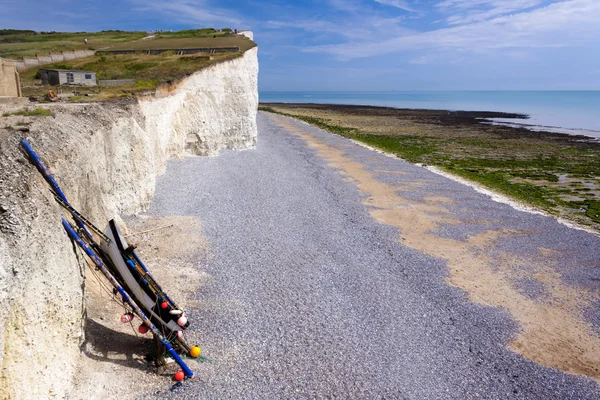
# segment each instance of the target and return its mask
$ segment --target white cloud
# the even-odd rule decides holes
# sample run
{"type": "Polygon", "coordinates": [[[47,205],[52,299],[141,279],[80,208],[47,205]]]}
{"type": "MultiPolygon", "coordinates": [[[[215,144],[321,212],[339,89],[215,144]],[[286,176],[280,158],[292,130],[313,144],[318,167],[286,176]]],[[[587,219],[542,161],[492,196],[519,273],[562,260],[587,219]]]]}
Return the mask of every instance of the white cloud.
{"type": "Polygon", "coordinates": [[[288,21],[269,20],[264,25],[264,26],[271,29],[299,29],[308,32],[320,34],[327,33],[334,33],[347,38],[354,39],[358,39],[363,38],[371,33],[368,29],[360,27],[355,27],[355,29],[350,29],[330,21],[315,19],[309,19],[288,21]]]}
{"type": "MultiPolygon", "coordinates": [[[[306,52],[325,53],[333,55],[341,59],[350,59],[373,56],[389,53],[420,50],[425,51],[457,51],[475,53],[482,53],[504,49],[512,49],[545,48],[575,46],[586,46],[598,51],[598,38],[600,34],[600,0],[570,0],[552,4],[548,6],[512,15],[508,15],[485,21],[415,34],[409,34],[378,42],[368,41],[320,46],[305,49],[306,52]]],[[[465,0],[446,1],[450,5],[456,6],[465,3],[465,0]]]]}
{"type": "Polygon", "coordinates": [[[228,24],[233,26],[241,24],[241,20],[234,11],[227,9],[221,9],[210,5],[207,1],[201,0],[130,0],[130,2],[138,6],[138,10],[145,11],[152,11],[157,13],[161,16],[169,15],[177,21],[197,25],[200,27],[213,27],[218,28],[218,24],[228,24]]]}
{"type": "Polygon", "coordinates": [[[337,10],[346,12],[351,13],[356,13],[363,10],[362,3],[356,0],[328,0],[327,3],[333,8],[337,10]]]}
{"type": "Polygon", "coordinates": [[[456,13],[447,18],[447,22],[452,25],[456,25],[482,21],[499,16],[525,10],[542,4],[545,0],[451,0],[445,0],[436,5],[437,8],[445,12],[451,12],[456,13]]]}
{"type": "Polygon", "coordinates": [[[272,19],[260,23],[261,27],[280,31],[282,35],[290,36],[291,30],[298,29],[315,35],[306,35],[303,39],[310,40],[315,38],[332,40],[342,37],[356,41],[372,40],[380,38],[401,36],[413,32],[402,26],[405,16],[388,17],[380,15],[377,10],[360,0],[327,0],[327,4],[334,12],[319,14],[311,18],[297,17],[306,14],[298,12],[292,15],[288,13],[276,14],[278,19],[272,19]]]}
{"type": "Polygon", "coordinates": [[[384,37],[407,35],[415,32],[401,26],[402,17],[390,18],[384,18],[373,15],[363,14],[355,17],[345,18],[337,20],[309,19],[300,19],[283,21],[273,20],[268,21],[263,25],[268,28],[275,29],[287,28],[300,29],[308,32],[320,34],[325,33],[331,33],[351,39],[356,42],[384,37]]]}
{"type": "Polygon", "coordinates": [[[482,5],[499,5],[503,3],[510,3],[515,4],[527,2],[527,0],[444,0],[435,5],[439,8],[458,8],[467,9],[474,8],[478,7],[482,5]]]}
{"type": "Polygon", "coordinates": [[[397,8],[410,12],[417,12],[417,10],[416,10],[409,5],[406,1],[398,0],[374,0],[375,2],[397,8]]]}

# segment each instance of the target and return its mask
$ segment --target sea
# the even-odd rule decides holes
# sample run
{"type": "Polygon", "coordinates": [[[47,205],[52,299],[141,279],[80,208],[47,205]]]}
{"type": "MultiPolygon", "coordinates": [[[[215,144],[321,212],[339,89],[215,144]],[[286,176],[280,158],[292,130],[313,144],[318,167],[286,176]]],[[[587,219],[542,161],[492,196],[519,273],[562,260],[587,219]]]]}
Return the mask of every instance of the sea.
{"type": "Polygon", "coordinates": [[[522,127],[533,130],[546,131],[589,136],[600,140],[600,91],[373,91],[353,92],[267,91],[259,92],[260,102],[309,103],[380,106],[415,109],[431,109],[455,111],[493,111],[526,114],[528,119],[495,119],[490,123],[522,127]]]}

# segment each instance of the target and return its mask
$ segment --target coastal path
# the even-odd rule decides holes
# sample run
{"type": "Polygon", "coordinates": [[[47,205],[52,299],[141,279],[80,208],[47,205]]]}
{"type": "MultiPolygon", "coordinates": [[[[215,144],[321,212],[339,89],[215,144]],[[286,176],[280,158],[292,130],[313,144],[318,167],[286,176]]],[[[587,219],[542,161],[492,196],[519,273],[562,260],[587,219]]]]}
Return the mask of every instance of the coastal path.
{"type": "Polygon", "coordinates": [[[548,216],[517,210],[472,188],[410,163],[382,154],[293,119],[261,112],[258,116],[259,142],[256,149],[240,152],[226,151],[218,157],[190,157],[169,162],[167,173],[160,178],[148,215],[154,217],[186,216],[198,218],[210,249],[193,260],[198,272],[208,276],[192,296],[195,306],[188,312],[193,325],[187,335],[203,349],[204,362],[190,364],[198,377],[172,392],[168,389],[143,398],[272,399],[311,398],[379,399],[600,399],[598,286],[600,279],[600,238],[582,230],[571,228],[548,216]]]}

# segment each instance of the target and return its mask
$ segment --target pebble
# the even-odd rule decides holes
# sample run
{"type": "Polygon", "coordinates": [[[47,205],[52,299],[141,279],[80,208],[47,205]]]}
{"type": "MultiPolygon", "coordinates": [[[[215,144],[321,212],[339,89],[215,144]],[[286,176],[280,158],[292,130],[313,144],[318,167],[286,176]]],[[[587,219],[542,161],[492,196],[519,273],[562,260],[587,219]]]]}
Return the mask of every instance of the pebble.
{"type": "MultiPolygon", "coordinates": [[[[209,242],[210,255],[197,257],[196,264],[212,278],[192,297],[210,306],[186,311],[192,324],[185,335],[203,348],[203,356],[212,361],[192,364],[198,379],[187,381],[181,392],[165,389],[157,394],[140,394],[140,398],[284,399],[307,398],[376,399],[600,399],[599,386],[592,380],[537,365],[506,348],[506,343],[520,331],[504,311],[471,303],[465,293],[447,284],[448,270],[444,262],[400,244],[398,230],[374,221],[355,183],[348,181],[301,138],[274,123],[268,114],[258,113],[259,139],[257,149],[240,152],[225,151],[218,157],[194,157],[169,161],[167,172],[158,178],[157,190],[148,213],[152,216],[188,215],[197,217],[209,242]]],[[[442,191],[455,194],[461,205],[469,205],[471,215],[502,213],[498,226],[543,226],[550,234],[546,237],[525,237],[507,244],[513,252],[542,244],[588,242],[598,245],[598,240],[577,234],[548,218],[522,213],[423,168],[381,155],[315,128],[298,124],[323,142],[348,152],[348,156],[370,169],[392,168],[405,171],[442,191]]],[[[469,234],[469,224],[459,224],[439,233],[457,239],[469,234]]],[[[401,184],[402,174],[380,179],[390,184],[401,184]]]]}

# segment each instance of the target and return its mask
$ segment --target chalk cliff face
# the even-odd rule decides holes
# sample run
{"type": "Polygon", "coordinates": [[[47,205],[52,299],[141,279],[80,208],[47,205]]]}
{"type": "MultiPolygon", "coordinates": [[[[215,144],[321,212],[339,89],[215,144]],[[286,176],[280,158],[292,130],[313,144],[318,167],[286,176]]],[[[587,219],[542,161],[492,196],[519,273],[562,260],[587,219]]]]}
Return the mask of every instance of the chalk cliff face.
{"type": "MultiPolygon", "coordinates": [[[[255,47],[237,58],[201,70],[175,85],[139,99],[95,104],[52,107],[56,116],[35,119],[28,134],[0,129],[0,305],[0,398],[61,398],[67,395],[75,372],[75,362],[80,353],[79,347],[84,339],[85,308],[84,293],[86,274],[83,255],[78,258],[60,223],[62,211],[47,190],[47,185],[19,151],[18,140],[26,135],[54,173],[70,201],[96,224],[103,228],[108,219],[140,212],[148,206],[154,192],[157,175],[164,173],[167,159],[187,155],[215,155],[224,149],[245,149],[254,146],[257,140],[256,114],[258,103],[257,80],[258,70],[257,51],[255,47]]],[[[22,117],[5,117],[2,126],[19,123],[22,117]]]]}
{"type": "Polygon", "coordinates": [[[224,148],[235,149],[242,149],[256,144],[256,113],[258,102],[257,80],[258,70],[256,48],[251,50],[241,59],[228,63],[227,68],[214,67],[198,72],[179,84],[174,93],[166,89],[160,92],[157,98],[139,102],[146,119],[146,130],[170,134],[161,137],[170,139],[166,145],[166,156],[173,156],[182,154],[184,150],[199,155],[214,155],[224,148]],[[240,136],[240,132],[247,133],[240,136]]]}

